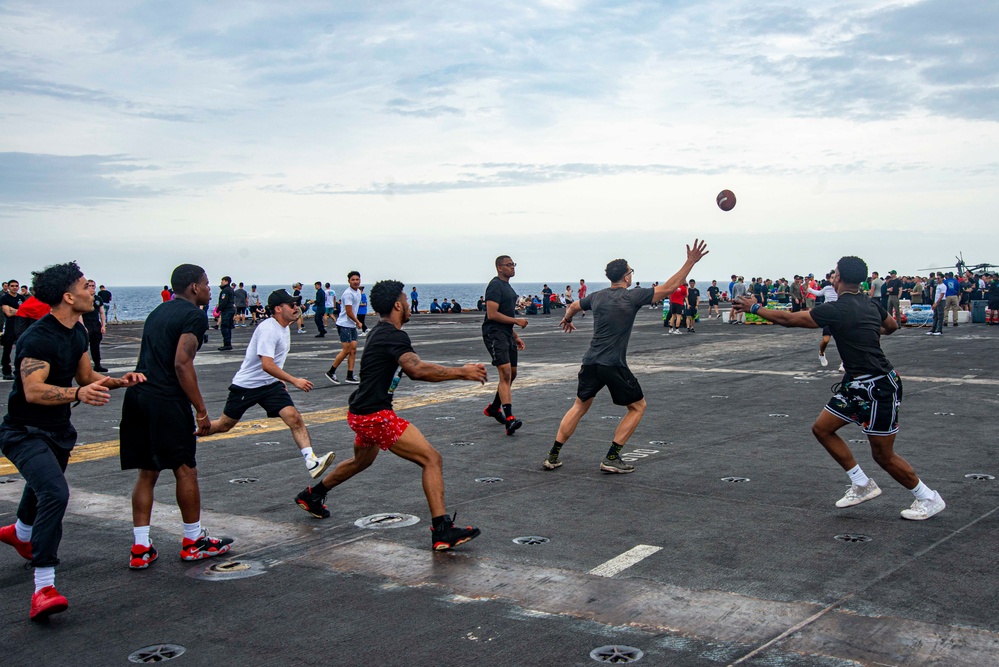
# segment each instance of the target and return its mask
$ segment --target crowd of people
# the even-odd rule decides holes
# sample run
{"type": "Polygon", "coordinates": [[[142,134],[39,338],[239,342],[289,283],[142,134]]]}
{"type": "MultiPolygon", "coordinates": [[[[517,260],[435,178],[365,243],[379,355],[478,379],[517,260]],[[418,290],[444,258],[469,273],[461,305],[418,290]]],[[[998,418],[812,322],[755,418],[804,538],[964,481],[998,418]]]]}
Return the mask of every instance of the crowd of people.
{"type": "MultiPolygon", "coordinates": [[[[174,475],[183,533],[179,558],[192,561],[228,553],[233,540],[211,536],[202,525],[196,456],[198,437],[231,430],[254,405],[285,422],[314,482],[294,497],[297,505],[319,520],[330,516],[325,497],[336,487],[371,466],[380,451],[388,451],[418,465],[431,517],[431,549],[448,550],[480,535],[478,527],[457,525],[445,506],[441,456],[417,427],[393,412],[393,396],[401,380],[487,382],[485,364],[447,366],[421,361],[403,327],[418,310],[419,294],[396,280],[379,280],[366,296],[358,270],[347,273],[348,286],[338,298],[328,283],[315,282],[315,298],[305,299],[300,282],[262,297],[226,276],[220,280],[215,319],[223,337],[222,352],[232,351],[232,328],[256,325],[220,416],[212,420],[200,389],[194,359],[206,340],[212,291],[203,267],[185,263],[175,268],[160,305],[145,320],[136,368],[119,378],[107,377],[94,348],[94,330],[105,331],[104,305],[112,300],[72,262],[33,272],[32,296],[40,307],[21,313],[31,300],[17,281],[8,281],[0,301],[5,319],[3,379],[13,380],[7,413],[0,428],[0,449],[26,480],[15,523],[0,528],[0,538],[33,566],[35,585],[29,616],[37,621],[68,609],[68,601],[55,588],[55,569],[69,493],[65,472],[77,436],[71,421],[71,405],[106,406],[110,390],[125,388],[120,426],[121,469],[137,471],[131,499],[133,538],[128,567],[144,571],[159,558],[149,532],[156,483],[164,470],[174,475]],[[347,424],[354,433],[353,456],[331,468],[334,452],[318,455],[286,385],[308,392],[313,383],[284,371],[293,326],[304,332],[303,309],[311,303],[319,338],[335,323],[341,346],[325,376],[339,385],[338,368],[346,362],[345,383],[359,385],[348,399],[347,424]],[[357,376],[357,340],[368,329],[364,321],[369,305],[380,318],[368,335],[357,376]],[[8,347],[7,329],[19,332],[8,347]]],[[[898,330],[899,301],[931,290],[934,303],[961,305],[960,293],[989,296],[992,312],[999,310],[999,276],[899,278],[894,270],[884,280],[858,257],[843,257],[821,282],[812,275],[774,281],[733,276],[727,294],[713,280],[708,292],[708,317],[719,317],[718,302],[731,294],[733,322],[748,313],[786,327],[823,328],[820,361],[831,337],[843,358],[843,376],[812,428],[814,436],[850,478],[851,487],[835,506],[845,508],[877,498],[882,489],[860,468],[838,430],[849,423],[860,424],[869,441],[875,462],[915,497],[900,516],[912,520],[928,519],[947,507],[940,495],[921,481],[910,465],[893,451],[902,396],[902,381],[880,348],[880,337],[898,330]]],[[[563,467],[562,450],[599,393],[606,386],[614,403],[626,409],[598,470],[623,475],[636,470],[620,456],[647,409],[642,387],[627,365],[627,348],[638,311],[668,303],[668,327],[693,332],[701,294],[688,274],[707,252],[705,243],[695,239],[677,273],[648,289],[632,283],[634,271],[625,259],[614,259],[604,268],[610,287],[590,293],[584,281],[556,296],[548,286],[527,301],[509,285],[518,265],[507,254],[495,258],[495,274],[479,301],[483,342],[497,375],[496,392],[482,412],[513,437],[524,424],[513,412],[513,388],[526,342],[517,332],[530,324],[521,311],[539,307],[547,314],[556,298],[563,311],[559,326],[567,333],[575,332],[574,317],[593,316],[593,336],[580,364],[575,401],[563,417],[541,467],[550,471],[563,467]]]]}

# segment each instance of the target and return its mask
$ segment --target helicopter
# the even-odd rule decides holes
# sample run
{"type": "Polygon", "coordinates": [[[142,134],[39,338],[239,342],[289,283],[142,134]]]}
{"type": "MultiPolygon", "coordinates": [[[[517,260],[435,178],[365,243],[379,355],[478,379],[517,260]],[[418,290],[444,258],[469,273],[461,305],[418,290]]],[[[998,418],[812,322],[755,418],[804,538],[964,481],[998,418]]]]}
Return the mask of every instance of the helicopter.
{"type": "MultiPolygon", "coordinates": [[[[956,264],[952,266],[956,271],[956,275],[963,275],[968,272],[973,274],[988,273],[992,272],[991,269],[999,269],[999,264],[989,263],[983,263],[972,265],[968,265],[963,258],[963,252],[960,252],[958,256],[955,256],[956,264]]],[[[944,267],[929,267],[917,270],[921,271],[951,270],[950,266],[944,267]]]]}

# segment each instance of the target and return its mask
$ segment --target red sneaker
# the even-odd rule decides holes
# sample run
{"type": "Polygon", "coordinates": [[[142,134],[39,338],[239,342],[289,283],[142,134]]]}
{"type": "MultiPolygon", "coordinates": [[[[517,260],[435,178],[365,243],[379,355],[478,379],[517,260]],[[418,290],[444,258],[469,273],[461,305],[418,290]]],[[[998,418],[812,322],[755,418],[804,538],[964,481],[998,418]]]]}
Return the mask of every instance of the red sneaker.
{"type": "Polygon", "coordinates": [[[206,530],[203,529],[201,534],[197,540],[191,540],[187,538],[183,538],[180,554],[181,559],[187,561],[191,561],[218,556],[229,551],[232,542],[232,538],[217,538],[209,537],[206,530]]]}
{"type": "Polygon", "coordinates": [[[52,586],[47,586],[33,594],[30,615],[30,619],[34,621],[41,621],[53,614],[62,612],[68,609],[68,600],[63,596],[52,586]]]}
{"type": "Polygon", "coordinates": [[[32,548],[30,542],[23,542],[17,538],[15,525],[11,524],[0,528],[0,541],[15,548],[20,555],[25,559],[30,561],[32,558],[32,548]]]}
{"type": "Polygon", "coordinates": [[[135,544],[131,547],[129,569],[144,569],[148,568],[150,564],[156,560],[158,556],[157,552],[151,544],[147,547],[135,544]]]}

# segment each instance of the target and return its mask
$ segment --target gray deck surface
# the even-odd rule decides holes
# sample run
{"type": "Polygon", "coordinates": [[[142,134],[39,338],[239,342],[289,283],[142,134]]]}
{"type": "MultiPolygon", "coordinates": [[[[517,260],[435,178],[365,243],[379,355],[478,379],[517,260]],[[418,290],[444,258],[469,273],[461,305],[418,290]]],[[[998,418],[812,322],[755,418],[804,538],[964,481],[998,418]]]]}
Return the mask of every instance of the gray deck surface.
{"type": "MultiPolygon", "coordinates": [[[[162,557],[147,572],[127,569],[131,530],[129,498],[135,474],[118,469],[116,439],[122,392],[103,408],[82,406],[73,412],[80,442],[67,473],[73,495],[66,519],[57,584],[71,608],[43,625],[28,622],[32,577],[12,548],[0,548],[0,661],[4,665],[125,665],[135,649],[166,642],[186,647],[175,665],[590,665],[589,651],[604,645],[629,645],[645,651],[639,665],[999,665],[999,481],[967,479],[972,472],[999,475],[995,426],[999,395],[999,328],[966,324],[935,338],[910,328],[882,341],[904,381],[904,403],[897,449],[948,503],[946,511],[924,523],[899,519],[913,497],[874,464],[865,441],[852,445],[862,467],[885,489],[880,499],[846,510],[834,507],[849,480],[812,437],[809,427],[828,397],[839,359],[833,345],[827,370],[817,363],[819,332],[703,321],[694,335],[666,336],[658,311],[642,310],[630,342],[629,363],[642,383],[650,407],[625,452],[643,451],[631,475],[604,475],[597,470],[622,412],[603,391],[562,453],[563,468],[544,472],[540,464],[575,393],[575,377],[593,319],[577,319],[581,331],[568,335],[554,327],[560,316],[531,318],[514,393],[514,410],[526,425],[512,438],[481,411],[495,389],[495,369],[488,384],[403,382],[396,394],[397,411],[418,426],[444,455],[447,508],[482,529],[481,537],[446,554],[430,551],[429,517],[416,466],[385,452],[371,468],[329,494],[330,518],[319,522],[296,507],[292,497],[310,482],[288,431],[254,407],[234,432],[198,443],[204,527],[237,540],[230,555],[191,564],[178,560],[180,522],[169,472],[160,479],[151,535],[162,557]],[[609,578],[588,572],[639,544],[662,549],[609,578]],[[357,518],[386,511],[417,515],[416,525],[375,531],[354,527],[357,518]],[[194,577],[219,561],[248,564],[263,575],[212,582],[194,577]],[[544,545],[515,545],[517,536],[547,536],[544,545]],[[867,542],[837,541],[844,533],[870,536],[867,542]]],[[[334,449],[339,461],[350,456],[353,439],[344,417],[351,386],[332,387],[321,375],[339,346],[334,335],[318,341],[310,321],[308,335],[294,335],[286,369],[317,383],[309,394],[292,390],[319,453],[334,449]]],[[[487,360],[476,315],[417,317],[406,327],[422,359],[448,364],[487,360]]],[[[218,416],[252,328],[234,333],[235,352],[220,353],[217,330],[197,357],[199,379],[212,416],[218,416]]],[[[115,375],[134,368],[141,325],[112,326],[104,346],[105,363],[115,375]]],[[[11,523],[23,483],[7,464],[0,470],[0,524],[11,523]]],[[[863,439],[858,427],[842,430],[847,440],[863,439]]]]}

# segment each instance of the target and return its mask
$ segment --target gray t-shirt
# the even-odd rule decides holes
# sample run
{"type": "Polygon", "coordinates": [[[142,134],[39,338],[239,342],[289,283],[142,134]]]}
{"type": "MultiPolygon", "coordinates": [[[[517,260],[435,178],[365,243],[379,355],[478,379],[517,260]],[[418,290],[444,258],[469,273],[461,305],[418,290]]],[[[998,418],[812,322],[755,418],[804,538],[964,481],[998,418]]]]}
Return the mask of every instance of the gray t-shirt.
{"type": "Polygon", "coordinates": [[[588,295],[579,301],[580,307],[585,311],[592,311],[594,319],[594,331],[590,346],[582,360],[582,365],[594,365],[627,367],[626,358],[627,348],[636,315],[643,306],[652,304],[654,288],[637,288],[629,290],[622,288],[606,288],[588,295]]]}
{"type": "Polygon", "coordinates": [[[236,288],[233,293],[233,303],[235,308],[247,308],[247,292],[242,288],[236,288]]]}

